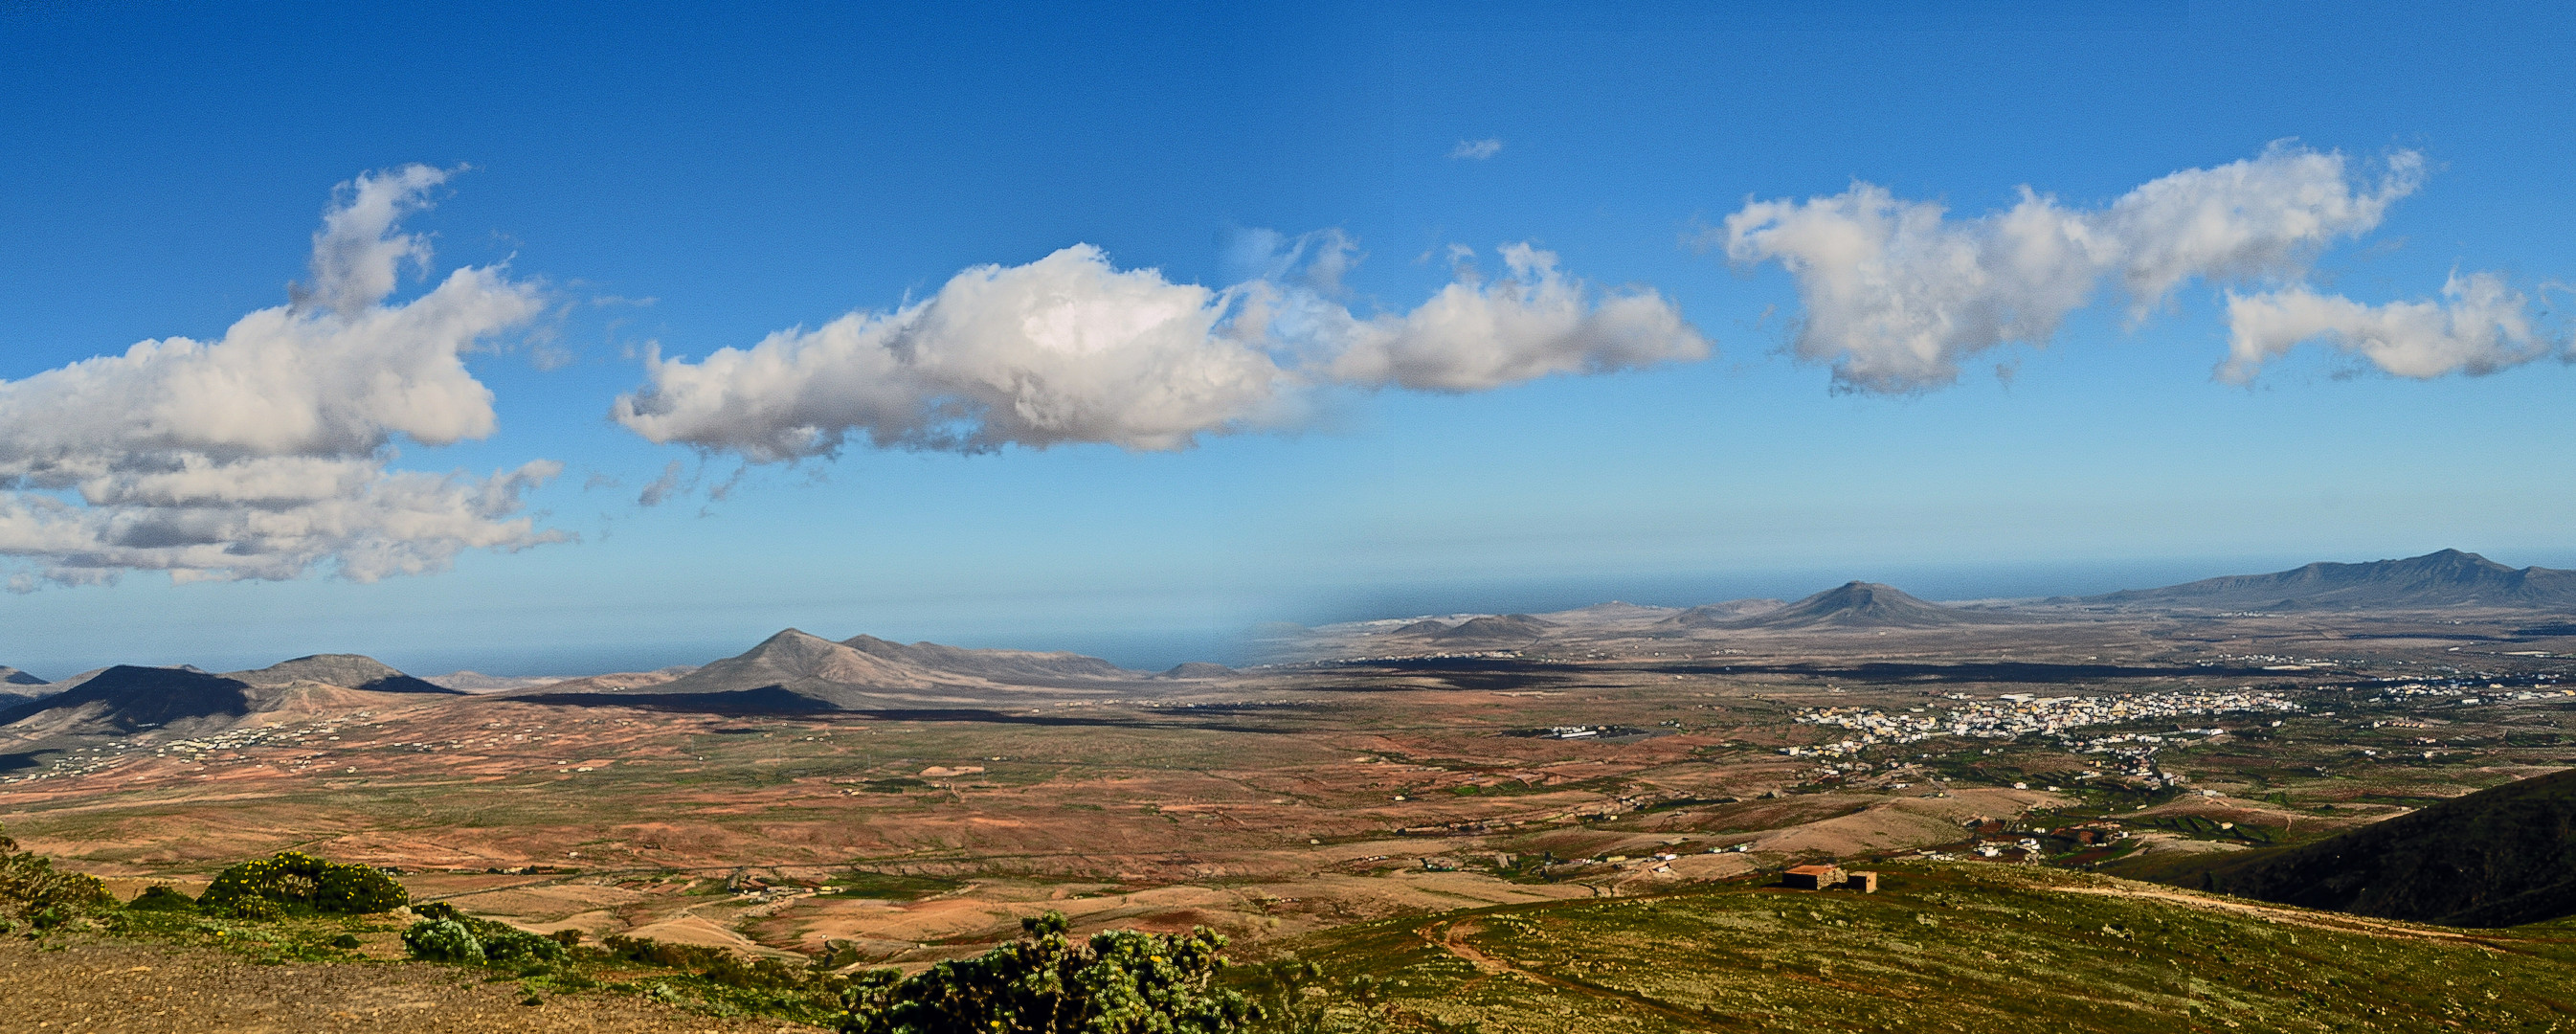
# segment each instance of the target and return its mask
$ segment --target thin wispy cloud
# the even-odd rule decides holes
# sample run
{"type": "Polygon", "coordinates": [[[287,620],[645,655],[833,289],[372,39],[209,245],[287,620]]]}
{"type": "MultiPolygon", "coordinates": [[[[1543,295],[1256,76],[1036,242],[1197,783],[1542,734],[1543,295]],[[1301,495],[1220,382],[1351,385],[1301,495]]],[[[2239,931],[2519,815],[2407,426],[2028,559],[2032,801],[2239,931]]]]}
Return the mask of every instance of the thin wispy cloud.
{"type": "Polygon", "coordinates": [[[725,348],[697,361],[651,357],[646,386],[617,400],[614,419],[644,437],[769,463],[836,454],[854,436],[876,447],[981,452],[1003,447],[1098,443],[1145,451],[1185,449],[1202,436],[1295,426],[1306,416],[1313,392],[1336,386],[1458,392],[1485,390],[1555,374],[1603,372],[1706,357],[1711,345],[1666,299],[1649,289],[1603,291],[1559,271],[1555,255],[1520,244],[1500,249],[1507,275],[1485,282],[1463,265],[1458,279],[1413,311],[1362,316],[1327,295],[1357,253],[1349,239],[1332,233],[1294,238],[1254,233],[1255,252],[1231,258],[1259,275],[1222,290],[1171,282],[1152,269],[1120,270],[1097,248],[1078,244],[1021,266],[982,266],[959,273],[930,298],[892,312],[855,312],[813,329],[782,330],[747,349],[725,348]]]}
{"type": "Polygon", "coordinates": [[[1778,262],[1794,276],[1805,309],[1792,347],[1798,358],[1832,366],[1836,385],[1846,390],[1903,394],[1954,383],[1965,360],[2008,344],[2045,345],[2068,315],[2091,304],[2107,282],[2118,286],[2133,322],[2147,319],[2191,280],[2274,287],[2230,299],[2231,354],[2217,374],[2230,382],[2250,379],[2265,361],[2309,340],[2338,344],[2393,374],[2415,377],[2498,369],[2551,351],[2532,326],[2525,298],[2488,273],[2454,279],[2444,302],[2373,307],[2317,294],[2298,282],[2317,253],[2377,227],[2390,206],[2421,187],[2425,160],[2415,151],[2397,151],[2370,173],[2342,155],[2281,143],[2252,159],[2160,177],[2099,208],[2073,209],[2026,187],[2012,209],[1956,220],[1938,203],[1902,200],[1867,182],[1830,197],[1750,202],[1706,237],[1740,265],[1778,262]]]}
{"type": "Polygon", "coordinates": [[[491,267],[457,269],[420,298],[388,305],[406,266],[427,269],[428,242],[397,229],[451,173],[416,164],[345,183],[314,238],[309,279],[293,288],[289,304],[244,315],[219,340],[160,339],[0,385],[0,554],[28,565],[9,575],[10,588],[107,582],[130,570],[167,571],[174,580],[293,578],[319,569],[357,581],[440,570],[469,548],[516,549],[565,538],[522,515],[524,492],[560,472],[559,464],[541,460],[483,477],[389,469],[396,440],[439,445],[489,436],[496,425],[490,392],[464,368],[462,353],[540,314],[536,288],[491,267]]]}
{"type": "Polygon", "coordinates": [[[1447,155],[1452,159],[1465,160],[1484,160],[1493,157],[1503,149],[1503,142],[1498,138],[1486,138],[1477,140],[1459,140],[1447,155]]]}

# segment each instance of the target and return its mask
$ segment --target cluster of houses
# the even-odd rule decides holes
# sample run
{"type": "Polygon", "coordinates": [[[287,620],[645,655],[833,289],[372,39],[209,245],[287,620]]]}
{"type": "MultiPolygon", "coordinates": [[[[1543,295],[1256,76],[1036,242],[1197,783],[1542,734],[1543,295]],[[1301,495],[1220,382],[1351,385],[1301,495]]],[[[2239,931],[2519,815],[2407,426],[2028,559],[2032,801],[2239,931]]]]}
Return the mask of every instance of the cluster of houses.
{"type": "MultiPolygon", "coordinates": [[[[201,764],[209,761],[232,762],[248,760],[241,752],[257,747],[326,746],[347,723],[363,723],[374,716],[371,711],[355,711],[340,718],[289,725],[242,726],[207,736],[152,743],[148,725],[137,735],[102,746],[79,747],[66,752],[44,770],[0,779],[0,785],[56,778],[74,778],[112,769],[144,757],[173,758],[201,764]]],[[[290,763],[291,768],[309,765],[323,755],[318,750],[290,763]]]]}
{"type": "Polygon", "coordinates": [[[2419,698],[2450,698],[2451,706],[2470,706],[2489,703],[2503,703],[2576,696],[2576,689],[2562,688],[2556,674],[2544,674],[2514,681],[2530,683],[2528,688],[2480,679],[2456,679],[2433,681],[2414,681],[2380,686],[2375,697],[2364,699],[2363,703],[2429,702],[2419,698]]]}
{"type": "MultiPolygon", "coordinates": [[[[2054,838],[2071,843],[2078,848],[2104,846],[2128,839],[2131,835],[2114,821],[2097,820],[2050,830],[2015,828],[2003,821],[1979,817],[1967,820],[1965,824],[1973,836],[1965,853],[1982,859],[2037,863],[2051,852],[2051,847],[2042,838],[2054,838]]],[[[1940,851],[1924,851],[1923,856],[1935,860],[1956,860],[1959,855],[1940,851]]]]}
{"type": "Polygon", "coordinates": [[[1914,743],[1942,736],[2009,739],[2032,733],[2055,735],[2077,728],[2130,722],[2225,714],[2298,712],[2302,707],[2279,693],[2242,689],[2235,691],[2175,691],[2104,696],[2041,696],[2017,693],[2003,694],[1989,702],[1954,696],[1964,704],[1936,712],[1912,706],[1903,714],[1865,707],[1810,708],[1795,719],[1799,723],[1840,728],[1860,734],[1831,743],[1782,749],[1789,756],[1846,756],[1872,746],[1914,743]]]}

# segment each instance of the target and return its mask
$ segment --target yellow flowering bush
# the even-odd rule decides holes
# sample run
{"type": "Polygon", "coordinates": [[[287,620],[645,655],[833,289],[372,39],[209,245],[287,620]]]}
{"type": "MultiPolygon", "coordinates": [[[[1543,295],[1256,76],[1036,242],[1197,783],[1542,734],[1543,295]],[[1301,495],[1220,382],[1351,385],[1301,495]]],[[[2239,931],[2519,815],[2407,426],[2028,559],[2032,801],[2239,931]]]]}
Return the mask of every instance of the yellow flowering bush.
{"type": "Polygon", "coordinates": [[[268,858],[241,863],[221,872],[198,900],[201,910],[258,919],[285,911],[309,911],[358,914],[390,911],[408,904],[409,894],[401,884],[370,866],[335,863],[290,850],[268,858]]]}

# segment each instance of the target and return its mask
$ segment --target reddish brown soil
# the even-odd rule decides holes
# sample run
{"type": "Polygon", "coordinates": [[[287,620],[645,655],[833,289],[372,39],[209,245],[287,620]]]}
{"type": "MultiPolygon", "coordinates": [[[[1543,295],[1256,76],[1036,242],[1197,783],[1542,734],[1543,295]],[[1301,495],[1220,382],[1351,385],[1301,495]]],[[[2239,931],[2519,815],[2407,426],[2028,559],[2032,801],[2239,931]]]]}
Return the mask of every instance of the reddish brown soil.
{"type": "Polygon", "coordinates": [[[773,1020],[722,1019],[665,1007],[633,996],[604,993],[550,997],[538,1006],[521,1005],[524,994],[514,983],[483,983],[479,975],[428,965],[311,964],[261,965],[225,953],[100,940],[71,942],[45,948],[21,937],[0,938],[0,1029],[16,1032],[190,1032],[194,1034],[288,1034],[390,1031],[423,1034],[603,1034],[607,1032],[661,1034],[817,1033],[817,1029],[773,1020]]]}

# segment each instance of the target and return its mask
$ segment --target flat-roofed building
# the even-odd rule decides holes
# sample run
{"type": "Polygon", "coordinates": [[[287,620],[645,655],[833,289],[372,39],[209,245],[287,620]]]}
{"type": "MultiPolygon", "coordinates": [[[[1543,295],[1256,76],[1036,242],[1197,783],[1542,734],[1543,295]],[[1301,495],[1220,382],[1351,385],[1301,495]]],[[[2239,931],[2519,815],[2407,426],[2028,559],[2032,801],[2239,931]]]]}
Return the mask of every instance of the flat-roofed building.
{"type": "Polygon", "coordinates": [[[1784,875],[1784,885],[1797,889],[1822,890],[1841,885],[1845,877],[1839,866],[1810,864],[1791,867],[1784,875]]]}

